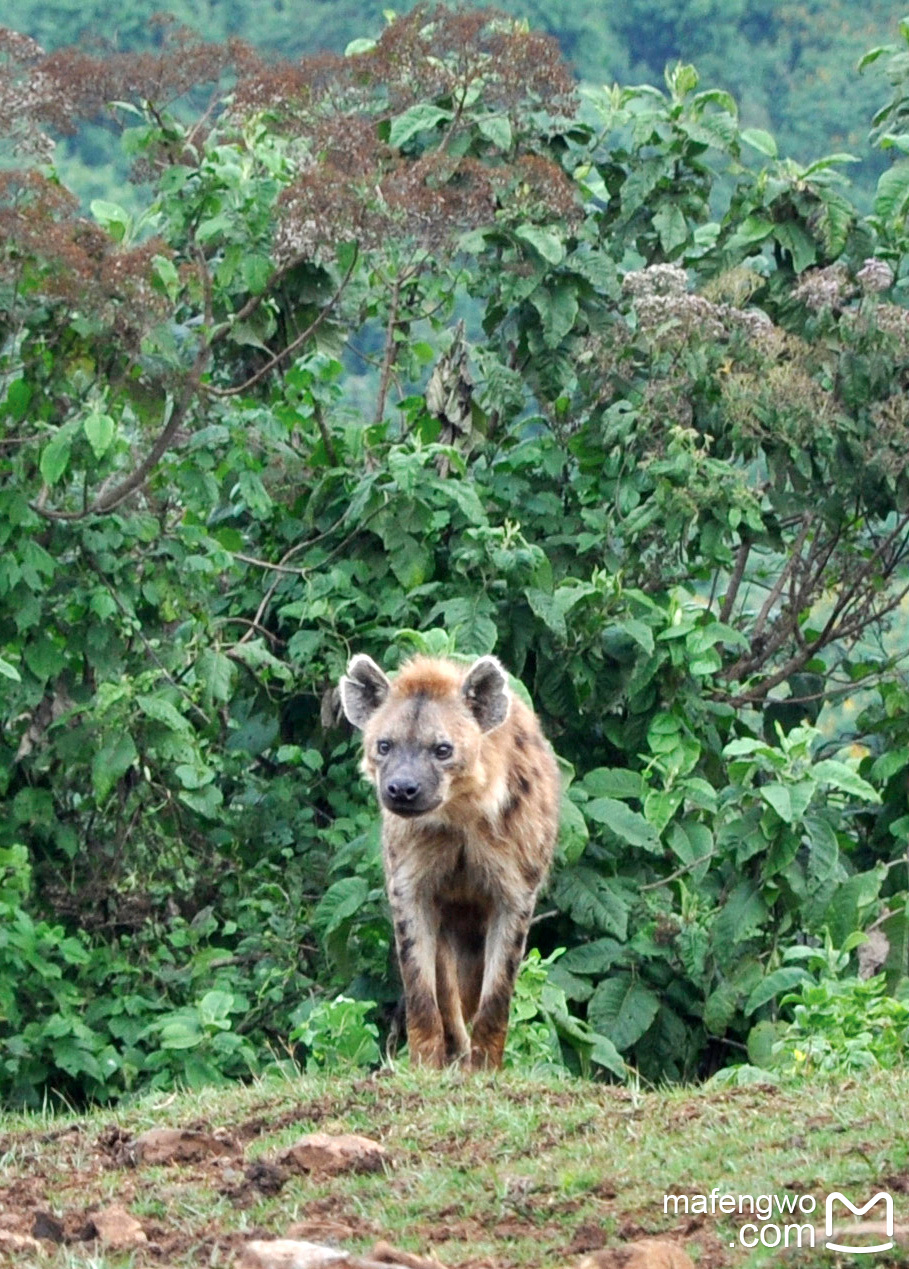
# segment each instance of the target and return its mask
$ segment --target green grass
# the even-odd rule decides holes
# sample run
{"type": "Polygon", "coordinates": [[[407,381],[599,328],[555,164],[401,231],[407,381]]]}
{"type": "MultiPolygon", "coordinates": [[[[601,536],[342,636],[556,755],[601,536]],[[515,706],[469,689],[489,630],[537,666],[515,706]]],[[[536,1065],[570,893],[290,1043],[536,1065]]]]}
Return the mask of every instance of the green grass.
{"type": "MultiPolygon", "coordinates": [[[[838,1189],[860,1204],[881,1189],[892,1191],[897,1225],[909,1225],[909,1070],[849,1081],[720,1090],[676,1089],[645,1093],[590,1083],[400,1071],[367,1078],[331,1076],[148,1098],[130,1107],[77,1115],[6,1116],[0,1123],[0,1223],[28,1233],[35,1209],[54,1214],[74,1240],[60,1248],[47,1241],[41,1263],[53,1269],[64,1266],[230,1265],[246,1237],[282,1237],[295,1222],[307,1223],[303,1235],[363,1252],[379,1238],[453,1266],[485,1259],[500,1266],[566,1265],[589,1249],[660,1234],[679,1242],[700,1266],[769,1266],[793,1260],[778,1250],[746,1249],[737,1242],[738,1226],[729,1215],[665,1213],[664,1194],[804,1194],[818,1201],[815,1215],[784,1219],[823,1226],[825,1194],[838,1189]],[[263,1193],[244,1177],[251,1163],[273,1161],[300,1133],[315,1130],[368,1134],[384,1143],[393,1161],[386,1174],[321,1178],[292,1175],[276,1195],[263,1193]],[[154,1125],[226,1130],[243,1153],[177,1166],[129,1167],[106,1147],[112,1125],[132,1136],[154,1125]],[[145,1251],[117,1255],[76,1237],[92,1204],[121,1202],[140,1220],[152,1245],[145,1251]]],[[[862,1267],[909,1264],[909,1246],[899,1240],[893,1253],[845,1259],[862,1267]]],[[[819,1266],[845,1263],[824,1250],[822,1227],[818,1250],[793,1253],[799,1265],[819,1266]]]]}

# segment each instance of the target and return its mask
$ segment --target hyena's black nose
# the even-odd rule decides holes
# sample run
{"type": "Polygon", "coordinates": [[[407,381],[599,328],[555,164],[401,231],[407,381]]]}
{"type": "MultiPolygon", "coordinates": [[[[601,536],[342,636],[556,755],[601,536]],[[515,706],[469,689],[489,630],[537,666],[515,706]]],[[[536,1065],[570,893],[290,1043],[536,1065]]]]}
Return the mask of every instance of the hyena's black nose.
{"type": "Polygon", "coordinates": [[[388,781],[385,787],[388,798],[394,803],[401,806],[409,805],[417,799],[421,791],[421,784],[412,778],[400,777],[388,781]]]}

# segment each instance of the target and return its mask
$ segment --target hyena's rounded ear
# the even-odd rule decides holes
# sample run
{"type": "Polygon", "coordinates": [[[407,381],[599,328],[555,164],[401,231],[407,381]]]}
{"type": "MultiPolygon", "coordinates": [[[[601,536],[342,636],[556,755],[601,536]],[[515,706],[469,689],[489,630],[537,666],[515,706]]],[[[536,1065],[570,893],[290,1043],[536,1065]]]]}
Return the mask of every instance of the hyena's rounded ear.
{"type": "Polygon", "coordinates": [[[361,729],[365,726],[371,715],[379,708],[386,698],[390,689],[390,681],[378,665],[368,655],[358,654],[352,658],[348,666],[346,675],[341,678],[339,685],[342,707],[345,715],[352,725],[361,729]]]}
{"type": "Polygon", "coordinates": [[[501,725],[507,717],[510,706],[510,692],[506,672],[494,656],[486,656],[477,660],[468,671],[462,685],[462,696],[482,731],[487,732],[501,725]]]}

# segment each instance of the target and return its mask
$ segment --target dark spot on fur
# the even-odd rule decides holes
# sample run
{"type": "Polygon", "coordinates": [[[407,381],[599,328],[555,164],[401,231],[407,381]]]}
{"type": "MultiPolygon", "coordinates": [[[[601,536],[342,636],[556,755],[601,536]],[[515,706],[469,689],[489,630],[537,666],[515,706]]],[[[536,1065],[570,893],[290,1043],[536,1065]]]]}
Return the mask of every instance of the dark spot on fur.
{"type": "Polygon", "coordinates": [[[518,776],[518,783],[522,793],[526,796],[531,792],[531,784],[526,775],[522,771],[518,776]]]}
{"type": "Polygon", "coordinates": [[[395,931],[398,936],[403,938],[408,934],[409,924],[405,919],[397,919],[394,924],[395,931]]]}
{"type": "Polygon", "coordinates": [[[398,953],[401,961],[409,960],[413,951],[415,940],[411,937],[403,937],[399,939],[398,948],[398,953]]]}
{"type": "Polygon", "coordinates": [[[517,748],[522,751],[525,749],[527,737],[525,732],[522,730],[518,730],[515,734],[514,740],[517,748]]]}
{"type": "Polygon", "coordinates": [[[518,810],[521,804],[521,798],[514,793],[511,793],[501,812],[501,818],[503,826],[507,827],[515,814],[518,810]]]}
{"type": "Polygon", "coordinates": [[[520,954],[524,953],[523,952],[526,935],[525,930],[519,930],[515,936],[513,942],[513,948],[520,954]]]}
{"type": "Polygon", "coordinates": [[[542,868],[537,864],[532,861],[525,860],[520,863],[521,876],[528,886],[534,888],[539,884],[542,878],[542,868]]]}
{"type": "Polygon", "coordinates": [[[506,962],[506,970],[509,981],[513,981],[517,973],[520,960],[519,955],[511,955],[506,962]]]}

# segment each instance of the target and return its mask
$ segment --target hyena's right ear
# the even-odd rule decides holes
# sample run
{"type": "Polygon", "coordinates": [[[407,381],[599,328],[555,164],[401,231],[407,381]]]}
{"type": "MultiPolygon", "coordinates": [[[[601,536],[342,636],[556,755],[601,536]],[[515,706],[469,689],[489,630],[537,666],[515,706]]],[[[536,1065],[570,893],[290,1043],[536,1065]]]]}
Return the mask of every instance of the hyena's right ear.
{"type": "Polygon", "coordinates": [[[339,686],[343,711],[350,723],[361,730],[375,711],[385,700],[390,689],[390,681],[378,665],[368,655],[358,654],[351,659],[347,669],[347,674],[341,678],[339,686]]]}

